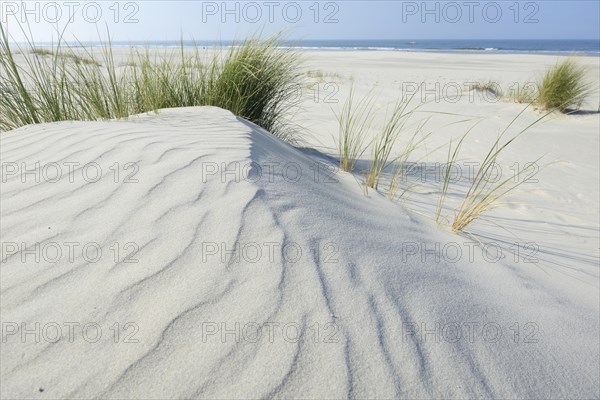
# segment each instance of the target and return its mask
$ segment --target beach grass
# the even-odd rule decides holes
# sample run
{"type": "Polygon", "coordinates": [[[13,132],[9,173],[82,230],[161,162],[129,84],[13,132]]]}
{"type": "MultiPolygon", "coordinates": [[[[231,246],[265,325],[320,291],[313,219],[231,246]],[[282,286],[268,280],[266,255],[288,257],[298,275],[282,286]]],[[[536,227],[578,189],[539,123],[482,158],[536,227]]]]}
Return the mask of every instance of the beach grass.
{"type": "Polygon", "coordinates": [[[319,83],[322,83],[328,80],[333,81],[337,81],[342,80],[342,76],[336,72],[330,72],[319,70],[308,70],[305,74],[307,78],[311,79],[319,83]]]}
{"type": "Polygon", "coordinates": [[[406,123],[416,108],[408,109],[408,107],[414,97],[414,93],[408,100],[400,100],[396,103],[390,116],[384,126],[380,134],[375,138],[370,165],[368,169],[365,184],[369,187],[377,190],[382,174],[390,165],[394,160],[390,161],[390,155],[395,144],[405,127],[406,123]]]}
{"type": "Polygon", "coordinates": [[[374,98],[370,93],[358,100],[355,99],[355,95],[353,87],[352,87],[339,115],[336,116],[339,124],[338,138],[337,141],[340,170],[352,173],[354,170],[357,162],[367,149],[368,145],[367,141],[368,131],[371,127],[374,117],[374,98]]]}
{"type": "Polygon", "coordinates": [[[0,68],[3,72],[0,78],[0,131],[6,131],[30,124],[70,120],[91,120],[125,118],[136,114],[168,108],[195,106],[215,106],[223,108],[264,128],[276,136],[292,140],[294,134],[286,117],[299,101],[298,90],[302,82],[301,59],[293,49],[280,49],[280,34],[264,39],[253,37],[238,43],[225,52],[217,49],[208,57],[202,57],[198,49],[179,48],[167,54],[150,54],[149,50],[130,52],[128,63],[117,65],[110,40],[101,44],[101,63],[86,49],[76,50],[61,41],[51,50],[37,48],[31,40],[26,51],[16,46],[26,61],[20,64],[16,61],[5,30],[0,26],[0,68]]]}
{"type": "Polygon", "coordinates": [[[76,54],[72,53],[67,53],[69,54],[59,55],[65,57],[69,60],[77,64],[81,63],[86,64],[92,64],[100,66],[98,62],[92,58],[80,56],[76,54]]]}
{"type": "Polygon", "coordinates": [[[586,98],[591,92],[589,83],[586,78],[587,70],[573,59],[569,58],[556,64],[547,70],[543,78],[538,84],[539,90],[539,94],[537,100],[538,105],[547,110],[557,110],[563,113],[571,109],[579,109],[586,98]]]}
{"type": "Polygon", "coordinates": [[[450,186],[452,167],[455,166],[463,143],[470,132],[477,124],[474,124],[458,141],[458,142],[454,148],[451,140],[448,146],[448,155],[442,177],[442,185],[439,196],[435,215],[435,222],[440,225],[441,221],[441,215],[448,192],[450,186]]]}
{"type": "Polygon", "coordinates": [[[47,49],[41,48],[32,48],[30,52],[32,54],[40,56],[49,56],[53,55],[53,52],[47,49]]]}
{"type": "MultiPolygon", "coordinates": [[[[471,182],[467,191],[459,205],[455,210],[455,214],[450,226],[453,232],[463,232],[468,226],[498,204],[501,199],[513,192],[520,186],[534,177],[540,170],[535,168],[531,171],[527,168],[519,171],[510,177],[497,179],[494,175],[495,169],[499,165],[498,159],[514,141],[545,118],[549,114],[544,114],[508,139],[505,138],[510,129],[529,106],[517,115],[496,138],[486,155],[479,164],[479,168],[471,182]]],[[[435,220],[438,224],[442,222],[441,213],[445,203],[450,183],[450,172],[458,157],[462,145],[465,138],[475,126],[474,124],[459,140],[455,148],[449,147],[447,164],[442,179],[442,185],[435,216],[435,220]]],[[[541,158],[531,163],[536,165],[541,158]]]]}
{"type": "Polygon", "coordinates": [[[63,57],[75,63],[94,64],[100,64],[92,58],[79,55],[72,52],[60,53],[56,53],[50,50],[43,48],[32,48],[29,53],[35,55],[45,57],[54,56],[55,54],[59,57],[63,57]]]}
{"type": "Polygon", "coordinates": [[[277,36],[263,41],[254,38],[244,41],[237,46],[231,48],[223,63],[214,60],[209,70],[204,97],[204,104],[224,108],[255,123],[276,135],[284,135],[286,124],[283,118],[300,99],[297,95],[301,74],[298,68],[301,63],[297,52],[289,48],[280,49],[277,36]]]}
{"type": "Polygon", "coordinates": [[[387,189],[387,197],[391,200],[401,199],[409,189],[409,187],[402,188],[401,182],[402,184],[404,178],[413,172],[420,160],[418,160],[411,162],[410,157],[416,149],[424,145],[426,140],[433,132],[423,133],[423,127],[427,124],[428,119],[422,121],[417,127],[407,143],[404,145],[400,151],[392,161],[392,170],[387,189]],[[401,193],[399,195],[400,189],[403,189],[401,193]]]}
{"type": "Polygon", "coordinates": [[[484,81],[473,83],[475,84],[470,85],[470,89],[482,92],[488,92],[495,96],[495,97],[500,98],[504,96],[503,91],[501,85],[494,81],[488,80],[489,81],[484,81]]]}
{"type": "MultiPolygon", "coordinates": [[[[372,149],[372,156],[365,174],[365,193],[371,188],[377,189],[385,171],[392,167],[387,190],[388,199],[395,200],[398,196],[398,192],[403,189],[401,183],[402,178],[414,168],[415,164],[409,161],[411,156],[433,132],[422,132],[427,120],[421,122],[403,148],[395,157],[391,157],[392,150],[396,142],[405,129],[406,120],[414,113],[418,106],[412,109],[406,108],[410,101],[397,102],[381,133],[372,141],[367,140],[367,133],[371,127],[374,99],[369,95],[356,102],[352,89],[339,117],[339,126],[338,146],[340,169],[350,173],[354,172],[357,162],[368,149],[372,149]]],[[[452,216],[442,215],[453,180],[451,176],[458,159],[466,137],[477,127],[481,120],[473,124],[453,145],[452,141],[448,144],[447,159],[442,172],[440,193],[433,218],[438,225],[447,223],[453,232],[463,232],[475,221],[481,218],[485,213],[501,204],[501,200],[535,177],[540,170],[538,163],[542,157],[528,164],[529,167],[516,171],[509,177],[496,179],[497,169],[500,164],[499,159],[517,139],[548,116],[552,111],[545,113],[508,138],[510,131],[519,119],[532,105],[530,104],[521,111],[499,134],[482,160],[478,162],[479,168],[473,178],[469,178],[468,188],[457,205],[451,206],[452,216]]],[[[452,122],[448,125],[460,124],[471,121],[473,117],[452,122]]]]}

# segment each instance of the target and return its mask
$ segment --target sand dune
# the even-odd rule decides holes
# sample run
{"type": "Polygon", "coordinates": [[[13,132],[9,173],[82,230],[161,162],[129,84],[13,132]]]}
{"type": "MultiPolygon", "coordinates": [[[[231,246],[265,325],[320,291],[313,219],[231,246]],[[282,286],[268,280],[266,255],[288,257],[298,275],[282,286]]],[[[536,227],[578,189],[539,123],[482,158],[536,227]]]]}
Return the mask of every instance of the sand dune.
{"type": "Polygon", "coordinates": [[[435,259],[428,250],[451,243],[466,255],[470,248],[465,242],[374,192],[367,197],[351,175],[330,172],[326,158],[288,145],[259,128],[218,108],[188,108],[108,122],[67,122],[24,127],[0,137],[3,174],[1,211],[3,240],[1,277],[2,335],[1,393],[3,398],[253,398],[272,397],[333,398],[549,397],[586,398],[598,396],[598,299],[592,288],[581,291],[572,284],[558,294],[539,268],[516,266],[509,258],[495,263],[486,262],[480,249],[456,262],[435,259]]]}

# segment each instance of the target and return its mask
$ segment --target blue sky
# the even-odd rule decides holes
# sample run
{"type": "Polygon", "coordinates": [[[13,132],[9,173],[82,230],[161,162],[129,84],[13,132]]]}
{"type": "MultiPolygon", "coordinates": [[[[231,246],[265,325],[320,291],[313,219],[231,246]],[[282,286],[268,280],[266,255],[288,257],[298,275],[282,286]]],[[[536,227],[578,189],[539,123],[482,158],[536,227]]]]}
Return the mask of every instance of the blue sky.
{"type": "Polygon", "coordinates": [[[49,41],[57,26],[63,29],[67,24],[69,12],[73,14],[73,20],[67,27],[67,37],[76,36],[80,41],[98,40],[99,36],[104,38],[107,25],[113,39],[123,41],[190,39],[203,40],[226,40],[243,37],[261,30],[265,34],[285,30],[292,39],[572,39],[598,39],[600,35],[600,1],[556,0],[530,1],[369,1],[365,0],[309,1],[128,1],[27,1],[24,7],[20,1],[2,0],[0,20],[18,42],[24,37],[17,25],[18,20],[23,21],[25,11],[32,33],[37,41],[49,41]]]}

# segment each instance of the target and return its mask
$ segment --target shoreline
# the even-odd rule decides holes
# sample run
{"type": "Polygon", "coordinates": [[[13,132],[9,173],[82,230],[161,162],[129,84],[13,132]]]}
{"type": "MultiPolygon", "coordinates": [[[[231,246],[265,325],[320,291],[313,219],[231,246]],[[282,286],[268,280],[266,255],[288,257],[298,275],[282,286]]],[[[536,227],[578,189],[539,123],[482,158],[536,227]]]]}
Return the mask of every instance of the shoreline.
{"type": "MultiPolygon", "coordinates": [[[[334,40],[288,39],[280,37],[279,44],[281,48],[314,51],[372,51],[422,53],[483,54],[533,54],[567,56],[600,56],[600,41],[596,39],[548,39],[538,40],[444,39],[396,39],[356,39],[334,40]]],[[[178,39],[176,40],[117,40],[110,43],[113,48],[178,48],[182,46],[186,48],[226,48],[235,47],[244,40],[232,39],[225,40],[221,39],[214,40],[178,39]]],[[[73,48],[82,47],[103,47],[109,42],[105,39],[98,38],[91,40],[68,40],[63,38],[62,44],[73,48]]],[[[52,41],[41,41],[36,44],[41,47],[51,47],[57,44],[52,41]]],[[[26,46],[27,42],[13,41],[13,45],[26,46]]]]}
{"type": "MultiPolygon", "coordinates": [[[[480,50],[462,49],[408,49],[386,48],[324,47],[294,46],[279,46],[279,49],[285,49],[296,50],[302,52],[306,51],[323,52],[334,52],[347,53],[351,52],[380,53],[438,54],[484,55],[522,55],[545,56],[574,57],[600,57],[600,51],[595,52],[581,51],[576,50],[570,51],[537,50],[533,51],[525,50],[512,50],[484,49],[480,50]]],[[[116,49],[178,49],[182,46],[178,44],[167,45],[145,44],[118,44],[112,43],[111,48],[116,49]]],[[[190,45],[184,44],[183,49],[189,49],[200,48],[204,50],[223,49],[235,48],[240,46],[224,45],[223,46],[206,44],[190,45]]],[[[99,43],[89,44],[70,44],[69,42],[68,46],[73,49],[101,49],[106,45],[99,43]]],[[[56,44],[42,43],[34,47],[46,49],[51,48],[56,48],[56,44]]],[[[25,47],[30,45],[27,43],[11,43],[11,46],[18,47],[25,47]]]]}

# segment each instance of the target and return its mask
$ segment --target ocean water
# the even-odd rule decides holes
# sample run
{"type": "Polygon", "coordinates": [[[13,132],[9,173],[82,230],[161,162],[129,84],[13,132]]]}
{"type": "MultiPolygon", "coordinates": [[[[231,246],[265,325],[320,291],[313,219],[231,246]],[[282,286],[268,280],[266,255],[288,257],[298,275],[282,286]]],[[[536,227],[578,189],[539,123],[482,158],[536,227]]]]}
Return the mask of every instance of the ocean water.
{"type": "Polygon", "coordinates": [[[294,46],[325,48],[372,50],[424,51],[448,51],[471,52],[501,52],[518,53],[522,52],[531,53],[585,53],[595,55],[600,55],[600,40],[478,40],[358,40],[328,41],[300,41],[290,43],[294,46]]]}
{"type": "MultiPolygon", "coordinates": [[[[595,56],[600,56],[600,40],[480,40],[474,39],[472,40],[291,40],[283,43],[287,46],[309,49],[346,51],[351,50],[376,51],[386,50],[401,51],[454,52],[515,53],[577,54],[595,56]]],[[[122,46],[148,46],[171,47],[180,46],[180,41],[149,41],[145,42],[113,42],[113,45],[122,46]]],[[[191,46],[196,45],[209,47],[216,46],[229,46],[236,43],[231,41],[183,41],[184,46],[191,46]]]]}

